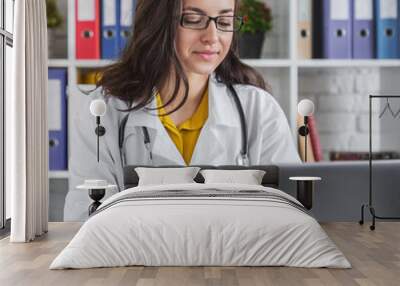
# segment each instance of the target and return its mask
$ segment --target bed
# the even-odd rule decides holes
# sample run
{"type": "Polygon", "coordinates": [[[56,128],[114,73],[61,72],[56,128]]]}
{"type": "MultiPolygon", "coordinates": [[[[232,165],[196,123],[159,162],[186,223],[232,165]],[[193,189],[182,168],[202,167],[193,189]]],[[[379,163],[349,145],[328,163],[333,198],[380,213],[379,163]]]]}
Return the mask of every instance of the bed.
{"type": "Polygon", "coordinates": [[[237,170],[255,169],[265,171],[260,185],[250,184],[204,182],[203,176],[198,172],[193,183],[147,185],[138,185],[139,179],[135,166],[124,167],[125,180],[125,190],[105,200],[95,213],[85,222],[75,236],[50,265],[50,269],[112,267],[138,265],[151,266],[276,266],[350,268],[350,264],[343,254],[330,239],[319,224],[297,200],[279,189],[279,168],[275,166],[254,166],[246,168],[231,166],[198,166],[202,169],[237,170]]]}

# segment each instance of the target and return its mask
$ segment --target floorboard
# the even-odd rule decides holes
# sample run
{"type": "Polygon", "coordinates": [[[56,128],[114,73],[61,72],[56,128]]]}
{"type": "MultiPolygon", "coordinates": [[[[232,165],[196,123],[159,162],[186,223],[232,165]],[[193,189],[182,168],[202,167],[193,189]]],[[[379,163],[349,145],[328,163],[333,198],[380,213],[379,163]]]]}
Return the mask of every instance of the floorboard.
{"type": "Polygon", "coordinates": [[[57,270],[50,271],[48,267],[57,254],[64,248],[80,227],[80,223],[49,223],[49,233],[31,243],[10,243],[8,238],[0,239],[0,285],[4,286],[31,285],[55,285],[59,286],[90,285],[181,286],[179,285],[208,286],[222,285],[233,286],[296,285],[313,286],[326,285],[391,286],[400,285],[400,222],[379,222],[375,231],[369,231],[369,225],[360,226],[356,223],[337,223],[322,224],[323,228],[342,251],[352,264],[353,269],[315,269],[279,267],[131,267],[76,270],[57,270]]]}

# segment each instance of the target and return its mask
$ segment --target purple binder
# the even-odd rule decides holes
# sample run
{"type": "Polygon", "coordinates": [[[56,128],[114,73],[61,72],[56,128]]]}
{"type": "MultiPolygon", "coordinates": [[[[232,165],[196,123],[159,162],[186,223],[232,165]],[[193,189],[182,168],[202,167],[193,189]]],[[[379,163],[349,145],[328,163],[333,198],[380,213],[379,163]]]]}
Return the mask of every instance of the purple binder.
{"type": "Polygon", "coordinates": [[[321,0],[319,1],[315,1],[314,13],[316,32],[317,33],[315,45],[316,53],[316,57],[329,58],[333,59],[350,58],[352,57],[352,40],[351,17],[351,0],[321,0]]]}
{"type": "Polygon", "coordinates": [[[362,59],[370,59],[375,57],[375,29],[373,11],[373,0],[352,0],[352,8],[353,40],[352,38],[353,46],[353,58],[362,59]]]}
{"type": "Polygon", "coordinates": [[[49,170],[67,170],[68,166],[67,165],[68,158],[67,151],[67,99],[66,95],[67,75],[67,70],[63,68],[49,68],[48,73],[48,105],[49,113],[48,111],[49,143],[49,170]]]}

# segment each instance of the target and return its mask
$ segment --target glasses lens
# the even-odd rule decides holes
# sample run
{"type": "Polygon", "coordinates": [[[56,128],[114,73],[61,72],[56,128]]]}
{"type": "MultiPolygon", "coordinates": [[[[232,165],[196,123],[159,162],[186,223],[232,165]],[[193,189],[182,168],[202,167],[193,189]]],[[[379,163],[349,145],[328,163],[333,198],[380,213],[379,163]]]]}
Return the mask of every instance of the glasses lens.
{"type": "Polygon", "coordinates": [[[187,28],[196,29],[204,29],[207,23],[207,16],[195,14],[185,14],[183,15],[182,16],[182,26],[187,28]]]}
{"type": "MultiPolygon", "coordinates": [[[[195,14],[183,14],[181,20],[181,25],[186,28],[193,29],[203,29],[207,28],[209,22],[212,18],[205,15],[195,14]]],[[[242,18],[239,16],[220,16],[215,18],[216,20],[217,29],[219,30],[228,32],[239,31],[242,25],[242,18]]]]}
{"type": "Polygon", "coordinates": [[[218,24],[218,29],[223,31],[227,31],[231,32],[232,31],[236,31],[240,30],[242,23],[242,21],[240,17],[234,16],[219,16],[218,19],[217,26],[218,24]]]}

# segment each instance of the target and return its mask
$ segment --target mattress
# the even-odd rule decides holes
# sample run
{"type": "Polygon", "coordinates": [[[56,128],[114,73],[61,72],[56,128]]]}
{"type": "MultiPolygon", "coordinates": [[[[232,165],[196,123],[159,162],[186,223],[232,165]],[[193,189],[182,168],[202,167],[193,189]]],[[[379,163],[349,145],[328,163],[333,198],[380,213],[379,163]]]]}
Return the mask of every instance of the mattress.
{"type": "Polygon", "coordinates": [[[351,268],[350,263],[323,230],[319,224],[295,198],[277,189],[254,185],[228,184],[192,184],[140,186],[129,189],[114,195],[106,200],[99,208],[82,226],[75,236],[50,265],[50,269],[113,267],[138,265],[151,266],[277,266],[351,268]]]}

